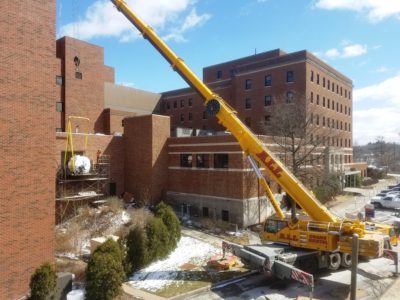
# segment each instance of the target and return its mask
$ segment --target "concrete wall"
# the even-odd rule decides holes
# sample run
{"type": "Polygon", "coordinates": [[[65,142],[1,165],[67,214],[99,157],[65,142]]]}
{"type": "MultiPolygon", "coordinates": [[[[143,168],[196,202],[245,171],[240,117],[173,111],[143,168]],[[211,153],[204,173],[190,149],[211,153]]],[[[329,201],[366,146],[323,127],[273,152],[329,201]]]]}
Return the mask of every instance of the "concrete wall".
{"type": "Polygon", "coordinates": [[[0,2],[0,151],[1,158],[0,163],[1,172],[0,177],[0,299],[19,299],[28,293],[31,273],[44,262],[54,262],[54,177],[55,167],[49,158],[53,157],[55,148],[54,135],[56,92],[55,23],[56,5],[55,1],[23,0],[19,1],[4,0],[0,2]]]}

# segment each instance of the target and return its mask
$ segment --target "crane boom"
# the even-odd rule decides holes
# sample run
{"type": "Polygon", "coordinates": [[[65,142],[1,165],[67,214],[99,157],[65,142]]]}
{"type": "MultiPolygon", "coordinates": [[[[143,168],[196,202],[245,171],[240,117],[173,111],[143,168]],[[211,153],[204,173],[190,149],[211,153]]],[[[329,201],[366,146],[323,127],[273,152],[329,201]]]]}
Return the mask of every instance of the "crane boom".
{"type": "MultiPolygon", "coordinates": [[[[218,95],[212,92],[191,70],[180,57],[178,57],[154,31],[154,30],[138,17],[127,5],[123,0],[111,0],[115,5],[126,17],[159,52],[171,65],[174,70],[178,72],[183,79],[203,97],[208,112],[216,116],[220,124],[230,131],[238,141],[245,153],[253,158],[263,165],[269,174],[313,220],[317,221],[332,222],[338,222],[338,218],[329,212],[301,183],[286,167],[282,165],[268,149],[264,145],[245,125],[237,116],[235,111],[218,95]]],[[[277,211],[282,217],[281,212],[277,211]]]]}

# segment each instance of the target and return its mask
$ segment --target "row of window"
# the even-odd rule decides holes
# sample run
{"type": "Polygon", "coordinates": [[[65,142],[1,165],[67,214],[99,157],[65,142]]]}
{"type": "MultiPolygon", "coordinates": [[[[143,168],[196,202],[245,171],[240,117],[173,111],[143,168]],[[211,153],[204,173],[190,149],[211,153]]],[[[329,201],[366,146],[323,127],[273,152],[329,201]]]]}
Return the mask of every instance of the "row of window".
{"type": "Polygon", "coordinates": [[[320,117],[319,115],[311,113],[310,118],[310,123],[318,126],[321,125],[324,127],[332,128],[334,129],[338,129],[351,132],[351,128],[350,123],[345,122],[333,119],[327,118],[324,116],[320,117]],[[323,122],[320,122],[320,118],[321,120],[323,122]]]}
{"type": "Polygon", "coordinates": [[[315,137],[311,134],[310,138],[310,142],[313,143],[317,144],[317,145],[321,143],[324,146],[349,147],[351,147],[351,139],[342,138],[336,137],[323,136],[321,137],[317,135],[315,137]]]}
{"type": "MultiPolygon", "coordinates": [[[[333,100],[331,101],[329,98],[323,97],[321,102],[320,95],[316,94],[316,98],[315,101],[316,105],[321,105],[321,103],[323,107],[327,107],[329,109],[335,110],[335,106],[336,108],[336,112],[344,113],[345,114],[350,116],[351,114],[351,108],[338,103],[333,100]],[[344,111],[343,109],[344,107],[344,111]]],[[[310,102],[313,103],[314,103],[314,94],[315,93],[311,92],[310,97],[310,102]]]]}
{"type": "MultiPolygon", "coordinates": [[[[295,99],[294,93],[290,91],[288,91],[287,93],[286,91],[285,102],[287,104],[294,103],[295,99]]],[[[270,106],[272,105],[272,101],[273,99],[271,95],[266,95],[264,98],[264,106],[270,106]]],[[[252,107],[252,99],[250,98],[246,98],[245,101],[245,109],[251,109],[252,107]]]]}
{"type": "MultiPolygon", "coordinates": [[[[178,101],[176,100],[171,103],[168,100],[166,103],[166,109],[171,109],[171,104],[174,109],[178,108],[178,101]]],[[[187,104],[189,108],[193,106],[193,102],[192,98],[188,98],[187,104]]],[[[179,101],[180,105],[180,109],[181,108],[185,107],[185,99],[183,99],[179,101]]]]}
{"type": "MultiPolygon", "coordinates": [[[[264,77],[264,85],[265,87],[269,87],[272,86],[272,76],[273,75],[269,74],[264,77]]],[[[289,83],[295,82],[294,81],[294,71],[287,71],[286,74],[286,82],[289,83]]],[[[252,89],[253,86],[252,79],[245,79],[244,84],[244,88],[245,90],[249,90],[252,89]]]]}
{"type": "MultiPolygon", "coordinates": [[[[189,154],[180,154],[180,166],[186,168],[191,168],[195,165],[196,168],[210,168],[210,154],[195,154],[197,155],[189,154]],[[193,159],[195,159],[195,162],[193,162],[193,159]]],[[[213,164],[214,168],[228,168],[229,158],[228,154],[220,153],[216,154],[213,154],[213,164]]]]}
{"type": "MultiPolygon", "coordinates": [[[[322,87],[327,89],[328,90],[332,91],[332,92],[349,99],[350,101],[351,99],[351,91],[347,91],[347,89],[346,88],[342,89],[344,88],[338,84],[334,85],[336,84],[332,81],[331,83],[330,79],[326,79],[325,77],[322,77],[322,87]]],[[[311,71],[310,78],[311,82],[315,82],[313,81],[315,80],[316,84],[320,85],[321,84],[320,80],[320,76],[317,72],[316,77],[315,79],[314,77],[314,71],[311,71]]]]}

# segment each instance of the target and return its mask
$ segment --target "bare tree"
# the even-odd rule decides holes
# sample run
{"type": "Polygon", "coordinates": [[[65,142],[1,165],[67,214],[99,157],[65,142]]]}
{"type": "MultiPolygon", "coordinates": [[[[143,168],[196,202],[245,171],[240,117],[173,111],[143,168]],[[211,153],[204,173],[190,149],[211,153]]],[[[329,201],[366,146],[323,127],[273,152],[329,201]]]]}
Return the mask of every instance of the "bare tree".
{"type": "Polygon", "coordinates": [[[279,147],[278,157],[286,166],[290,168],[294,175],[307,185],[312,185],[316,178],[321,178],[326,172],[327,157],[326,156],[328,147],[333,146],[337,146],[340,135],[336,129],[336,124],[326,116],[320,106],[311,104],[304,96],[298,95],[288,95],[293,98],[283,97],[276,97],[272,105],[265,107],[268,114],[265,121],[264,128],[265,134],[271,136],[273,140],[279,147]]]}

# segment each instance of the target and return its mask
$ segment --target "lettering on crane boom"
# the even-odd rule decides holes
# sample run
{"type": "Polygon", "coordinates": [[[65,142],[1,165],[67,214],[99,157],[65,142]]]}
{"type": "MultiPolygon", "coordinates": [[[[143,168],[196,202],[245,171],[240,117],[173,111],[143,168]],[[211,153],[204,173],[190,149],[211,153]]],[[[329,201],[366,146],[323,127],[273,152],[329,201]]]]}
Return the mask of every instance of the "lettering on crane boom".
{"type": "Polygon", "coordinates": [[[272,166],[277,163],[264,151],[261,152],[256,154],[258,158],[264,162],[266,166],[277,178],[281,177],[282,168],[278,166],[276,167],[272,166]]]}

